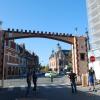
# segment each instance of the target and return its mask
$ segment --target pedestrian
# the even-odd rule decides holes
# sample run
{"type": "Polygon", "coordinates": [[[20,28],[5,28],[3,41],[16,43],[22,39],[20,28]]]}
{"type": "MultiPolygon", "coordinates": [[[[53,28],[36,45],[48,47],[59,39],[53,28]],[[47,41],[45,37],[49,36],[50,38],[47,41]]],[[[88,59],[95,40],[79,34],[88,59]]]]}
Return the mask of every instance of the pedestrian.
{"type": "Polygon", "coordinates": [[[36,71],[33,71],[32,77],[33,79],[33,85],[34,83],[33,91],[36,91],[37,87],[37,76],[36,71]]]}
{"type": "Polygon", "coordinates": [[[27,85],[26,96],[29,94],[31,87],[31,69],[28,69],[27,76],[26,77],[27,85]]]}
{"type": "Polygon", "coordinates": [[[53,76],[51,74],[51,82],[53,82],[53,76]]]}
{"type": "Polygon", "coordinates": [[[94,83],[95,77],[95,72],[92,67],[91,67],[88,72],[88,76],[89,84],[89,90],[93,89],[91,90],[95,91],[95,81],[94,83]]]}
{"type": "Polygon", "coordinates": [[[69,75],[69,77],[71,84],[72,93],[76,93],[77,91],[76,82],[76,78],[77,78],[75,73],[73,73],[72,69],[71,72],[69,75]]]}

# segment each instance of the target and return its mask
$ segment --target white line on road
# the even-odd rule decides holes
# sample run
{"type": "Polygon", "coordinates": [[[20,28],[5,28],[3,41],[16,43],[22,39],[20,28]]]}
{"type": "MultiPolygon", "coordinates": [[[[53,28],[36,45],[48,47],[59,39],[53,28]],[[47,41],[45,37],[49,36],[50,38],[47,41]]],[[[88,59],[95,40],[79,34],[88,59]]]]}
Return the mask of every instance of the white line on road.
{"type": "Polygon", "coordinates": [[[27,85],[21,85],[20,88],[21,90],[25,90],[26,86],[27,85]]]}
{"type": "Polygon", "coordinates": [[[8,91],[12,91],[14,88],[14,86],[8,86],[8,91]]]}

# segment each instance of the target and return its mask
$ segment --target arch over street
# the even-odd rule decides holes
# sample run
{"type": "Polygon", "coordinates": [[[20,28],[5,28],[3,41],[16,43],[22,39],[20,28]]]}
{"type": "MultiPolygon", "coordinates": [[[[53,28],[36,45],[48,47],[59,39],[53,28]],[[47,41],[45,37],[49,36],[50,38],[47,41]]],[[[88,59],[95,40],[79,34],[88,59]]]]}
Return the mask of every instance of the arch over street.
{"type": "MultiPolygon", "coordinates": [[[[60,41],[71,44],[72,46],[72,58],[73,72],[75,72],[78,76],[82,76],[82,74],[86,74],[87,73],[88,65],[88,61],[87,46],[87,38],[83,36],[73,36],[72,34],[60,33],[45,32],[41,31],[42,32],[38,31],[34,31],[28,30],[30,31],[24,30],[26,31],[15,29],[17,30],[11,29],[7,29],[9,30],[2,30],[3,36],[4,36],[4,40],[11,40],[15,39],[28,38],[32,38],[30,37],[37,38],[46,38],[60,41]]],[[[2,69],[3,64],[2,66],[3,62],[0,66],[2,69]]]]}

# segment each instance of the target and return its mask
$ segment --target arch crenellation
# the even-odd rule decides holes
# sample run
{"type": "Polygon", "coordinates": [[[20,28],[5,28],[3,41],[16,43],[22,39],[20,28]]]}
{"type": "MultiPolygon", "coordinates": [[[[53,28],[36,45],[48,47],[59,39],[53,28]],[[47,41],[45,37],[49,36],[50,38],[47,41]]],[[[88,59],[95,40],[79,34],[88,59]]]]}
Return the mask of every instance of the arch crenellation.
{"type": "Polygon", "coordinates": [[[36,32],[34,29],[33,32],[30,30],[26,30],[20,29],[22,30],[16,29],[16,30],[8,28],[8,30],[4,30],[4,31],[10,33],[8,32],[12,33],[15,32],[13,33],[18,33],[18,34],[22,33],[25,34],[26,33],[31,34],[29,33],[34,34],[34,33],[39,34],[45,34],[43,35],[47,34],[53,36],[64,36],[65,38],[65,36],[69,37],[73,37],[73,35],[68,33],[61,33],[55,32],[57,33],[53,32],[49,32],[45,31],[46,32],[40,31],[42,32],[38,31],[36,32]]]}
{"type": "Polygon", "coordinates": [[[33,32],[30,30],[26,30],[20,29],[22,30],[16,29],[17,30],[8,28],[8,30],[2,30],[6,33],[4,34],[8,33],[6,34],[11,33],[12,35],[12,37],[6,36],[7,39],[14,39],[12,38],[16,39],[23,38],[35,37],[39,38],[37,37],[44,38],[45,38],[57,40],[64,42],[68,42],[69,44],[73,44],[73,40],[74,42],[73,38],[75,36],[71,36],[73,35],[71,34],[66,33],[68,34],[65,33],[61,33],[55,32],[57,33],[51,32],[46,32],[48,31],[45,32],[41,31],[37,31],[33,30],[33,32]]]}

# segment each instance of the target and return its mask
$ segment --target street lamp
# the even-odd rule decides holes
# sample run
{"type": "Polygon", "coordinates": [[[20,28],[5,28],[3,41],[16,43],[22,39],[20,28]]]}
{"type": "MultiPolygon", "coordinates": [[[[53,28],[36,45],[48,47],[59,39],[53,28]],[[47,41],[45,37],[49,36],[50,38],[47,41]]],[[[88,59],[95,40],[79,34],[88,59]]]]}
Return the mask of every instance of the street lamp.
{"type": "Polygon", "coordinates": [[[2,41],[2,87],[4,87],[4,69],[5,65],[4,67],[5,63],[5,33],[3,33],[3,34],[2,38],[3,36],[2,41]]]}
{"type": "Polygon", "coordinates": [[[5,34],[2,30],[2,21],[0,21],[0,26],[1,38],[1,42],[2,46],[1,49],[2,47],[1,59],[2,65],[1,63],[2,71],[2,82],[1,80],[2,84],[1,82],[2,87],[4,87],[4,67],[5,55],[4,56],[5,48],[4,50],[5,46],[5,34]]]}

